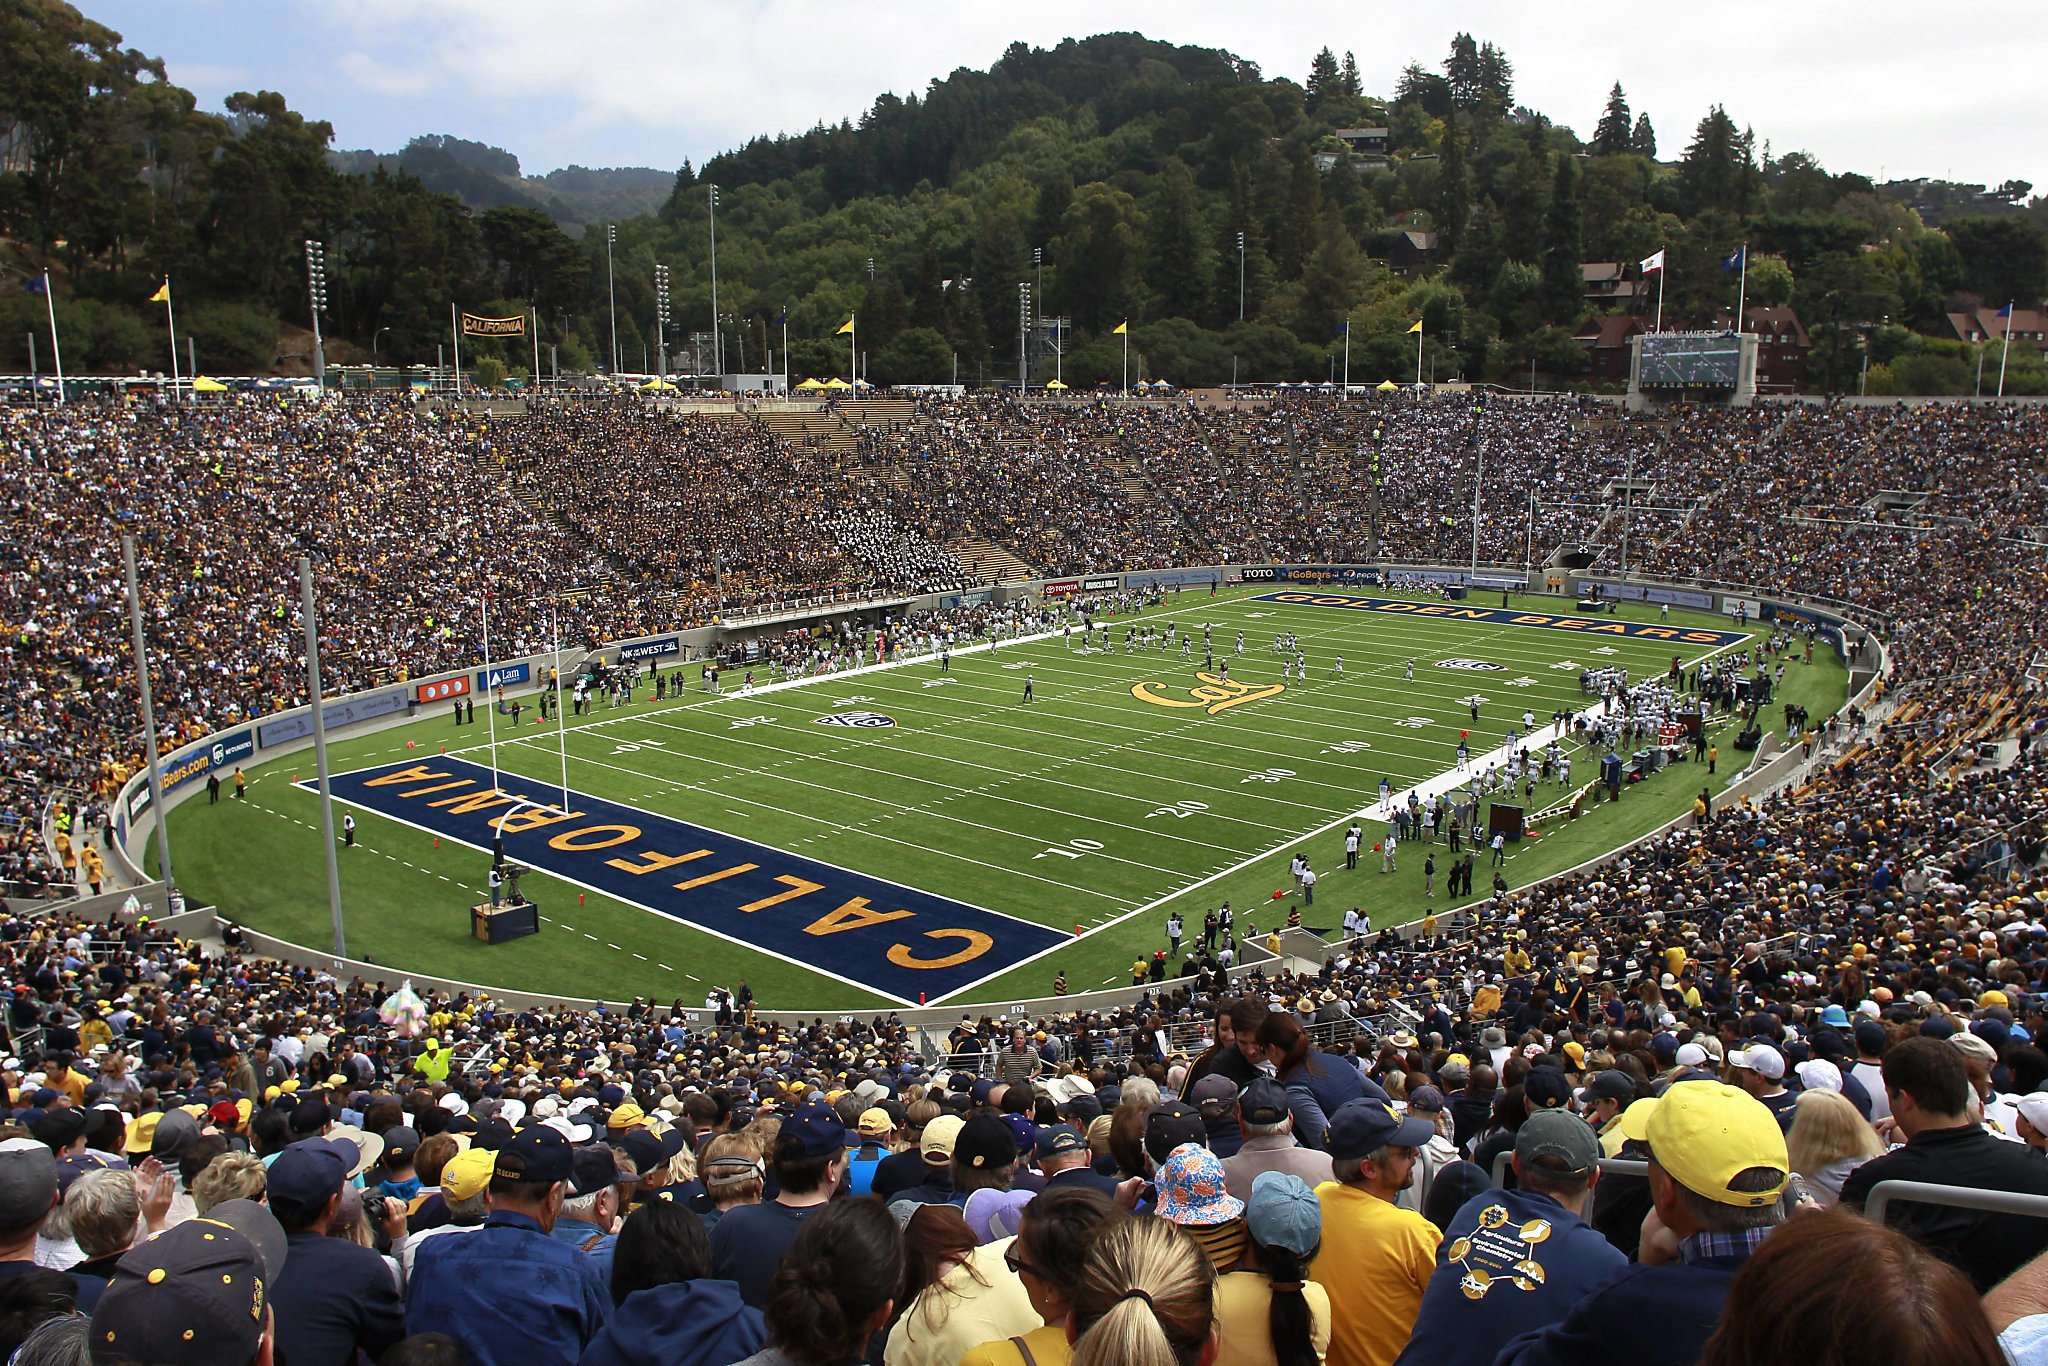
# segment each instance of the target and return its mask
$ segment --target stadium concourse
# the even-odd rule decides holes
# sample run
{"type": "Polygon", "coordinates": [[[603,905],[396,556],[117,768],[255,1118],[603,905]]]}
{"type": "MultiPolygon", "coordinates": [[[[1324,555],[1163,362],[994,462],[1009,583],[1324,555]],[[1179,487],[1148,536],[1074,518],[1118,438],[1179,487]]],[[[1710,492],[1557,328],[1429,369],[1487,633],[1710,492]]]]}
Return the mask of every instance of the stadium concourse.
{"type": "MultiPolygon", "coordinates": [[[[2048,1196],[2048,939],[2039,869],[2048,774],[2037,752],[2047,418],[2017,407],[1774,408],[1625,419],[1598,405],[1403,397],[1367,404],[1132,408],[933,400],[846,450],[794,446],[751,417],[678,418],[609,405],[500,422],[374,406],[12,410],[1,416],[9,913],[0,918],[10,1122],[0,1133],[0,1267],[13,1298],[0,1347],[22,1360],[192,1361],[573,1362],[1185,1362],[1256,1362],[1976,1362],[2048,1358],[2048,1219],[1894,1201],[1880,1222],[1858,1213],[1888,1178],[2048,1196]],[[1315,973],[1171,981],[1134,1007],[1013,1023],[965,1017],[938,1058],[890,1018],[776,1025],[726,1001],[713,1028],[686,1029],[678,1002],[580,1014],[393,992],[124,922],[88,923],[39,893],[74,881],[44,819],[76,854],[139,755],[116,536],[138,537],[168,743],[295,701],[291,561],[310,552],[334,612],[326,648],[338,687],[472,662],[481,645],[449,578],[576,586],[562,628],[591,644],[806,591],[964,582],[940,546],[985,541],[1047,571],[1332,558],[1460,559],[1473,476],[1484,469],[1482,559],[1519,562],[1532,515],[1536,550],[1613,541],[1612,482],[1655,489],[1630,531],[1629,570],[1824,594],[1882,623],[1892,670],[1884,700],[1792,788],[1712,812],[1577,875],[1498,896],[1455,933],[1338,944],[1315,973]],[[1376,529],[1361,512],[1374,443],[1383,475],[1376,529]]],[[[505,593],[493,632],[532,646],[550,639],[548,593],[505,593]]]]}

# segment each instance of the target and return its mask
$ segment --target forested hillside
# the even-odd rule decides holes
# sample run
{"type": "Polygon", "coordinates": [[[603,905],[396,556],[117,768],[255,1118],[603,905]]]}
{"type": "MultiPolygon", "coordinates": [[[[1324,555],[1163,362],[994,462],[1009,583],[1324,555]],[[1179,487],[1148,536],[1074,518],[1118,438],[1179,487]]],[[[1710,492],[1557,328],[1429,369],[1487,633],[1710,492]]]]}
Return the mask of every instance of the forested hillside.
{"type": "MultiPolygon", "coordinates": [[[[1587,297],[1580,266],[1666,254],[1665,320],[1708,322],[1735,305],[1736,278],[1723,264],[1747,243],[1749,302],[1792,305],[1807,324],[1823,371],[1870,343],[1873,363],[1928,388],[1959,384],[1973,354],[1944,325],[1952,308],[2037,302],[2048,287],[2048,205],[2025,184],[1885,186],[1772,146],[1733,109],[1666,111],[1661,132],[1617,84],[1604,109],[1535,111],[1518,103],[1510,54],[1462,33],[1439,60],[1409,64],[1391,91],[1366,92],[1334,20],[1331,42],[1295,80],[1220,52],[1116,34],[1006,51],[985,71],[961,69],[909,97],[881,96],[858,120],[753,142],[677,172],[661,208],[616,222],[617,362],[630,371],[652,366],[655,263],[673,270],[671,352],[712,327],[709,217],[716,188],[719,300],[728,368],[760,368],[786,310],[795,375],[845,373],[848,314],[875,381],[1014,380],[1022,345],[1034,384],[1058,371],[1077,384],[1118,377],[1127,320],[1134,365],[1177,382],[1326,378],[1349,336],[1353,379],[1414,373],[1413,322],[1423,320],[1427,369],[1438,377],[1574,379],[1586,364],[1575,334],[1593,312],[1651,305],[1587,297]],[[1019,325],[1023,284],[1030,285],[1032,327],[1019,325]]],[[[142,304],[166,272],[210,367],[267,369],[278,322],[306,323],[303,240],[325,241],[330,275],[327,333],[390,361],[432,360],[453,300],[477,312],[538,311],[543,345],[559,344],[565,368],[612,364],[605,226],[593,220],[573,239],[559,224],[642,185],[520,177],[510,154],[450,138],[420,138],[396,157],[331,153],[332,130],[271,91],[233,95],[223,113],[203,112],[158,63],[59,0],[0,0],[0,228],[16,276],[51,267],[79,363],[103,370],[162,363],[156,315],[142,304]],[[535,186],[552,184],[584,206],[569,213],[535,186]]],[[[0,365],[17,366],[40,303],[12,290],[0,309],[0,365]]]]}

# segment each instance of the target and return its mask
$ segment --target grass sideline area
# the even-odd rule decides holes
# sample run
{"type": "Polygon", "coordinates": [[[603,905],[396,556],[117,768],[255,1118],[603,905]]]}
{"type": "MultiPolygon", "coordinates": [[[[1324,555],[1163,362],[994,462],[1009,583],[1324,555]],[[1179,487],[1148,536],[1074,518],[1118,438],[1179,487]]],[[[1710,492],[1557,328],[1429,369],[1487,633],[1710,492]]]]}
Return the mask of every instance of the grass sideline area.
{"type": "MultiPolygon", "coordinates": [[[[1455,769],[1459,731],[1483,757],[1523,715],[1584,708],[1578,669],[1613,663],[1639,679],[1681,656],[1688,667],[1716,647],[1270,600],[1286,593],[1271,585],[1184,598],[1110,623],[1117,651],[1084,653],[1062,638],[953,655],[947,672],[928,659],[741,696],[702,694],[692,666],[684,694],[655,704],[644,683],[630,706],[570,718],[565,742],[572,790],[1063,932],[1044,956],[990,971],[956,1000],[993,1003],[1048,994],[1060,969],[1075,992],[1129,981],[1132,960],[1165,945],[1163,922],[1178,907],[1195,939],[1206,910],[1226,899],[1262,933],[1286,917],[1291,852],[1308,850],[1322,879],[1305,924],[1334,933],[1352,904],[1383,926],[1447,907],[1441,836],[1437,898],[1422,896],[1422,848],[1405,847],[1398,873],[1382,875],[1375,857],[1343,870],[1342,829],[1388,779],[1396,791],[1455,769]],[[1127,627],[1190,628],[1192,649],[1122,651],[1127,627]],[[1272,638],[1284,630],[1299,635],[1309,680],[1285,678],[1272,638]],[[1203,624],[1231,682],[1203,668],[1203,624]],[[890,723],[845,723],[854,712],[890,723]]],[[[544,918],[541,935],[489,947],[470,938],[467,906],[482,897],[487,854],[374,811],[358,810],[357,847],[340,851],[352,956],[497,987],[618,1001],[640,994],[697,1005],[709,987],[748,979],[763,1008],[836,1011],[886,1009],[891,999],[832,975],[831,939],[806,967],[764,916],[758,941],[719,935],[540,870],[524,881],[544,918]]],[[[252,768],[248,801],[189,799],[171,817],[179,884],[249,926],[317,949],[330,940],[318,807],[309,752],[252,768]]],[[[1506,876],[1517,887],[1617,846],[1689,809],[1705,767],[1680,763],[1516,850],[1506,876]]],[[[464,728],[431,703],[412,724],[330,746],[335,773],[440,756],[489,761],[485,708],[464,728]]],[[[501,725],[496,759],[503,772],[559,788],[561,739],[530,710],[516,733],[501,725]]],[[[1789,664],[1780,696],[1824,716],[1846,696],[1846,672],[1829,651],[1789,664]]],[[[1596,776],[1597,755],[1568,742],[1574,789],[1596,776]]],[[[1721,733],[1716,791],[1739,772],[1730,728],[1721,733]]],[[[1516,614],[1570,613],[1569,602],[1517,594],[1516,614]]],[[[1663,626],[1727,631],[1728,621],[1675,610],[1663,626]]],[[[1658,624],[1655,607],[1623,605],[1615,621],[1658,624]]],[[[1537,808],[1566,796],[1553,782],[1538,791],[1537,808]]],[[[1474,880],[1484,894],[1492,876],[1482,856],[1474,880]]],[[[1367,848],[1385,827],[1366,820],[1367,848]]]]}

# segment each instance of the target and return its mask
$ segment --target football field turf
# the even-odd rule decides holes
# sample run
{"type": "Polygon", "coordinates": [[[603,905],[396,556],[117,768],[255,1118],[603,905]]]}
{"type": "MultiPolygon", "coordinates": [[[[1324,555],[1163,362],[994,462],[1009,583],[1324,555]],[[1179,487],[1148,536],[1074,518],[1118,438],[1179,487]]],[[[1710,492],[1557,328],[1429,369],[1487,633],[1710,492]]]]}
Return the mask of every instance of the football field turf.
{"type": "MultiPolygon", "coordinates": [[[[1519,596],[1511,613],[1471,604],[1472,619],[1424,615],[1365,590],[1322,593],[1270,588],[1215,599],[1195,594],[1110,622],[1113,653],[1056,637],[860,672],[716,698],[699,691],[694,665],[683,694],[572,718],[566,735],[568,811],[555,726],[499,726],[494,758],[484,719],[459,729],[430,705],[414,725],[334,746],[335,795],[359,814],[358,848],[341,852],[352,954],[490,985],[617,1000],[637,994],[699,1002],[707,986],[747,978],[767,1008],[857,1009],[928,1000],[997,1001],[1045,994],[1060,968],[1075,992],[1129,979],[1132,958],[1164,946],[1162,923],[1178,907],[1196,939],[1205,910],[1226,899],[1263,931],[1286,916],[1290,851],[1306,847],[1322,879],[1306,924],[1332,930],[1354,904],[1385,925],[1445,906],[1441,838],[1436,900],[1422,897],[1422,848],[1406,848],[1397,873],[1342,869],[1341,831],[1387,780],[1396,791],[1455,772],[1461,730],[1479,768],[1528,711],[1546,734],[1552,712],[1582,710],[1581,669],[1614,664],[1639,679],[1733,644],[1727,621],[1643,608],[1580,625],[1555,620],[1556,601],[1519,596]],[[480,898],[494,818],[545,919],[540,936],[492,947],[468,939],[467,904],[480,898]],[[1127,626],[1191,631],[1192,649],[1123,650],[1127,626]],[[1273,638],[1297,634],[1309,677],[1286,678],[1273,638]],[[1612,634],[1618,623],[1679,638],[1612,634]],[[1204,625],[1220,666],[1204,667],[1204,625]]],[[[310,754],[264,767],[246,805],[188,803],[172,817],[182,883],[261,929],[315,947],[328,941],[310,754]]],[[[1516,853],[1508,872],[1515,886],[1578,861],[1684,809],[1705,774],[1682,766],[1516,853]]],[[[1787,693],[1823,714],[1839,701],[1843,671],[1825,655],[1789,669],[1787,693]]],[[[1574,789],[1595,777],[1596,754],[1567,741],[1574,789]]],[[[1537,792],[1536,808],[1569,795],[1553,781],[1537,792]]],[[[1718,785],[1736,759],[1724,734],[1718,785]]],[[[1368,849],[1385,821],[1366,820],[1368,849]]]]}

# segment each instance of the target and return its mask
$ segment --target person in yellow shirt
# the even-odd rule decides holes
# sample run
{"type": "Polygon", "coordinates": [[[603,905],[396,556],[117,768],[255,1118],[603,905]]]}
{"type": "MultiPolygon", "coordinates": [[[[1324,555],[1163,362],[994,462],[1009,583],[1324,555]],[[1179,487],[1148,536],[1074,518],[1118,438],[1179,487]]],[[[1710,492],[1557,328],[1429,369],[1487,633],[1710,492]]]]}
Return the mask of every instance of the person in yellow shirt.
{"type": "Polygon", "coordinates": [[[960,1366],[1067,1366],[1072,1354],[1065,1326],[1089,1248],[1099,1230],[1127,1217],[1106,1194],[1087,1187],[1052,1187],[1025,1206],[1019,1231],[1005,1252],[1004,1262],[1022,1281],[1033,1308],[1045,1325],[1026,1334],[980,1344],[960,1358],[960,1366]]]}
{"type": "Polygon", "coordinates": [[[1419,1214],[1395,1206],[1395,1196],[1412,1183],[1419,1147],[1434,1135],[1434,1126],[1425,1119],[1400,1116],[1384,1101],[1362,1099],[1346,1103],[1331,1117],[1326,1139],[1336,1179],[1316,1188],[1323,1215],[1322,1247],[1310,1268],[1310,1277],[1324,1288],[1333,1309],[1328,1361],[1331,1366],[1391,1366],[1410,1335],[1434,1266],[1441,1233],[1419,1214]]]}
{"type": "Polygon", "coordinates": [[[1244,1217],[1251,1247],[1237,1269],[1218,1277],[1215,1298],[1217,1349],[1212,1366],[1277,1366],[1284,1350],[1288,1361],[1327,1360],[1332,1309],[1323,1286],[1304,1276],[1322,1241],[1322,1214],[1315,1192],[1295,1174],[1278,1171],[1262,1171],[1254,1178],[1244,1217]],[[1283,1329],[1294,1340],[1282,1343],[1274,1327],[1274,1298],[1292,1296],[1300,1300],[1299,1312],[1282,1315],[1283,1329]]]}

